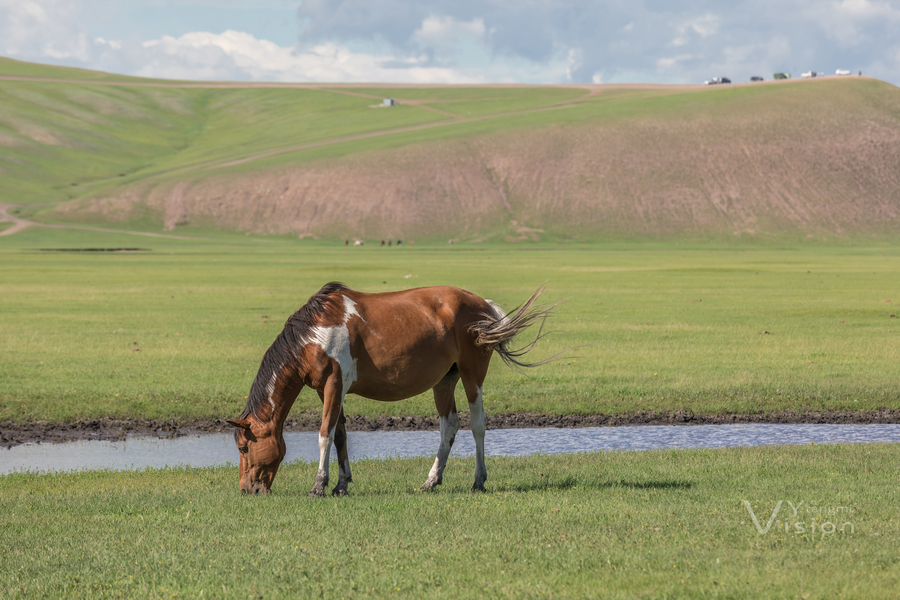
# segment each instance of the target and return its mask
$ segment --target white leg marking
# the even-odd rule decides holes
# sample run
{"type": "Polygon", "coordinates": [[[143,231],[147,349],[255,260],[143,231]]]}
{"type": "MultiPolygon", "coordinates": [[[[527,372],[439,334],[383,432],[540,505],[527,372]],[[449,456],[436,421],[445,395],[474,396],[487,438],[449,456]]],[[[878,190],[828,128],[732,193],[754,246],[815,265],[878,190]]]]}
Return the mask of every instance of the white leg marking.
{"type": "Polygon", "coordinates": [[[331,429],[329,436],[323,436],[320,434],[318,439],[320,454],[320,460],[319,467],[313,489],[308,493],[312,497],[320,497],[324,495],[325,486],[327,486],[329,479],[329,461],[331,448],[333,444],[335,429],[331,429]]]}
{"type": "Polygon", "coordinates": [[[484,458],[484,444],[486,425],[486,415],[483,406],[483,392],[481,387],[477,387],[477,398],[475,402],[470,404],[470,412],[471,426],[476,446],[476,467],[475,482],[472,489],[483,489],[484,482],[487,478],[486,469],[484,458]]]}
{"type": "Polygon", "coordinates": [[[334,436],[334,430],[333,428],[327,437],[320,434],[318,440],[320,455],[319,467],[317,477],[317,485],[320,480],[327,484],[329,477],[329,463],[331,448],[333,444],[334,436]]]}
{"type": "Polygon", "coordinates": [[[441,483],[443,474],[452,446],[455,436],[459,429],[459,419],[457,413],[453,412],[447,417],[439,417],[440,426],[441,440],[435,461],[427,480],[423,488],[427,489],[441,483]]]}

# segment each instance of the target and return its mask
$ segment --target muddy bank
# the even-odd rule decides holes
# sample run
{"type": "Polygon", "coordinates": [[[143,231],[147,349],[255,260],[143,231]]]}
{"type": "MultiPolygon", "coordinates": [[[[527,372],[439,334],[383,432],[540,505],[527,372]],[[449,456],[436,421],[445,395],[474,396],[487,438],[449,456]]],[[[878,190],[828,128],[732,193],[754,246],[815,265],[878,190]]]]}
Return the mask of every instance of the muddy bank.
{"type": "MultiPolygon", "coordinates": [[[[900,410],[883,409],[871,412],[836,411],[830,412],[804,412],[786,411],[764,414],[697,414],[680,411],[661,413],[647,411],[615,415],[546,415],[525,413],[488,416],[487,429],[594,427],[636,425],[696,425],[752,423],[811,424],[883,424],[900,423],[900,410]]],[[[66,422],[0,423],[0,447],[11,447],[27,442],[61,442],[90,439],[115,441],[124,439],[127,435],[147,435],[165,438],[170,438],[193,434],[227,432],[233,428],[223,419],[202,419],[194,421],[102,418],[66,422]]],[[[375,418],[354,415],[347,418],[348,431],[437,430],[439,426],[436,417],[409,416],[403,417],[384,416],[375,418]]],[[[310,431],[319,429],[320,415],[302,414],[286,420],[285,431],[310,431]]],[[[469,428],[469,413],[460,413],[462,428],[469,428]]]]}

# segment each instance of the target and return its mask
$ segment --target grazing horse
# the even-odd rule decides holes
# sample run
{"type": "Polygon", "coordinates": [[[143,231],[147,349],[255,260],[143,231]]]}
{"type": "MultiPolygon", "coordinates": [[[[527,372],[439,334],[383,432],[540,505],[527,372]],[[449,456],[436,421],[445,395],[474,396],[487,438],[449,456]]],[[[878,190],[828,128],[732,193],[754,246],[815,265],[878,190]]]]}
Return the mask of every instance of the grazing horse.
{"type": "Polygon", "coordinates": [[[494,350],[507,364],[530,367],[550,360],[527,363],[520,360],[542,335],[520,349],[510,349],[509,341],[536,320],[545,321],[554,307],[533,306],[543,287],[507,316],[495,303],[455,287],[430,287],[383,293],[362,293],[335,282],[328,283],[286,322],[284,329],[264,355],[242,415],[232,422],[239,453],[239,482],[243,493],[268,493],[286,451],[282,425],[303,385],[315,389],[324,405],[319,437],[320,465],[310,497],[322,497],[329,480],[329,457],[332,444],[338,449],[339,477],[332,495],[345,495],[352,480],[348,454],[343,402],[348,392],[379,401],[399,401],[432,389],[439,418],[441,439],[434,465],[421,489],[428,490],[439,484],[459,426],[454,390],[461,379],[470,409],[471,427],[476,443],[476,466],[473,490],[483,490],[487,476],[484,459],[485,413],[483,406],[483,385],[494,350]]]}

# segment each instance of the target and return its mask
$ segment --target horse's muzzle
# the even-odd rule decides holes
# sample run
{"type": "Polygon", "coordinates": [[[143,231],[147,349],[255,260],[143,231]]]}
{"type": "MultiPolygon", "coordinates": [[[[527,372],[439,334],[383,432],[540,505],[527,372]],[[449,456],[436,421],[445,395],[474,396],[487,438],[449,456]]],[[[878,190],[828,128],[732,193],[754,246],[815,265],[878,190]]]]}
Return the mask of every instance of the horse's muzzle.
{"type": "Polygon", "coordinates": [[[270,489],[266,487],[263,483],[254,484],[247,488],[241,488],[242,494],[271,494],[270,489]]]}

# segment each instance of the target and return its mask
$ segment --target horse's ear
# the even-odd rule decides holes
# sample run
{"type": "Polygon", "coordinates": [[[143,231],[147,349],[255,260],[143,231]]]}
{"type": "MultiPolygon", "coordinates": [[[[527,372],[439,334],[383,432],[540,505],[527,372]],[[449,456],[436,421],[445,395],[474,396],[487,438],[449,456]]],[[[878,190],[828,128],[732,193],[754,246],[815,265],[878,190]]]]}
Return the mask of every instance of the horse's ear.
{"type": "Polygon", "coordinates": [[[242,419],[235,421],[229,420],[225,421],[235,427],[242,428],[248,430],[252,427],[251,426],[249,419],[242,419]]]}

